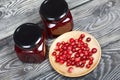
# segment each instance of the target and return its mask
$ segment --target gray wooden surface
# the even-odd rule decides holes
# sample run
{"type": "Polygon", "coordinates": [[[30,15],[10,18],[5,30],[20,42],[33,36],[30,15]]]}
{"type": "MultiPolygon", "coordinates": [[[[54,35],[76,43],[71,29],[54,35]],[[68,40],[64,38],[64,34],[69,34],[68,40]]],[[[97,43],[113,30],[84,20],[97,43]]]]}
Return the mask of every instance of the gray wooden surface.
{"type": "MultiPolygon", "coordinates": [[[[120,0],[94,0],[90,1],[87,3],[83,4],[84,2],[89,0],[66,0],[68,3],[72,13],[74,21],[74,29],[72,30],[76,30],[85,31],[95,36],[99,42],[102,48],[102,57],[100,63],[94,71],[93,71],[89,74],[82,77],[74,78],[70,78],[62,76],[55,71],[53,69],[50,65],[49,61],[47,58],[43,63],[39,64],[25,64],[21,62],[20,62],[15,53],[13,48],[14,44],[12,37],[12,35],[17,26],[23,23],[28,22],[34,22],[39,24],[43,26],[40,20],[39,13],[38,14],[40,4],[44,0],[0,0],[0,80],[120,80],[120,0]]],[[[49,50],[49,47],[53,41],[53,40],[48,39],[47,42],[48,48],[49,50]]]]}

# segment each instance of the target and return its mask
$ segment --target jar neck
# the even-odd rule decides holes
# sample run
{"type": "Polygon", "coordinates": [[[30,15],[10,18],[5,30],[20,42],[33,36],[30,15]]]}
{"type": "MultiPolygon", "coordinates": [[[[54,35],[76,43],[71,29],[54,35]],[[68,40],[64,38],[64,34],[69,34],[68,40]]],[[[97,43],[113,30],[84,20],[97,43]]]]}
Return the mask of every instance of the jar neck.
{"type": "Polygon", "coordinates": [[[49,23],[57,23],[63,21],[67,16],[70,11],[69,8],[64,15],[62,15],[60,19],[56,20],[52,20],[44,19],[46,18],[42,16],[43,19],[49,23]]]}

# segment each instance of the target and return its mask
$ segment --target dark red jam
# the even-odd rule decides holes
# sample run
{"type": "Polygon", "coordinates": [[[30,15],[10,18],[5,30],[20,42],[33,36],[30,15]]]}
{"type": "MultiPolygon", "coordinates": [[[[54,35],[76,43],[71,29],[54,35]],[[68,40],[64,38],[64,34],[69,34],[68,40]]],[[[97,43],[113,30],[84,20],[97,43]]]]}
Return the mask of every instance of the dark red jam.
{"type": "Polygon", "coordinates": [[[46,54],[45,42],[46,36],[44,30],[41,29],[38,25],[31,23],[27,23],[25,24],[24,24],[18,27],[15,31],[13,37],[15,44],[15,50],[19,59],[23,62],[28,63],[41,63],[44,59],[45,61],[45,52],[46,54]]]}
{"type": "Polygon", "coordinates": [[[69,9],[68,8],[68,4],[64,1],[66,0],[45,0],[41,5],[40,10],[40,14],[43,22],[45,26],[50,37],[56,37],[64,33],[72,30],[73,28],[73,21],[72,16],[69,9]]]}

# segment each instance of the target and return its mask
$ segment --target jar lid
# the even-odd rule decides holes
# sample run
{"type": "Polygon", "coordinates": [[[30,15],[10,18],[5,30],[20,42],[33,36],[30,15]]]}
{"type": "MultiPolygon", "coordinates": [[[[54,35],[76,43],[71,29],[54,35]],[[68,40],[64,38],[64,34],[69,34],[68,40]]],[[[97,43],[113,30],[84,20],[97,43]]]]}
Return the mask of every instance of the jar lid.
{"type": "Polygon", "coordinates": [[[66,14],[68,10],[68,6],[65,0],[46,0],[41,4],[40,11],[41,16],[50,21],[54,20],[58,20],[64,17],[66,14]]]}
{"type": "Polygon", "coordinates": [[[30,49],[34,47],[35,47],[35,45],[39,43],[41,39],[42,35],[42,29],[36,24],[30,23],[26,23],[21,25],[15,30],[15,31],[13,35],[13,39],[14,39],[16,45],[21,48],[26,49],[30,49]]]}

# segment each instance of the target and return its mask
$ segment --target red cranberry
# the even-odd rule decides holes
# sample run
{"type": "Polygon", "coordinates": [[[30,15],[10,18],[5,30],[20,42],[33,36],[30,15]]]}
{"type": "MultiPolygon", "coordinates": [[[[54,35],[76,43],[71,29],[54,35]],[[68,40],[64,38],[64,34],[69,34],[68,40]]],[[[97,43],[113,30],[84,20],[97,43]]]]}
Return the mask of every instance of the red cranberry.
{"type": "Polygon", "coordinates": [[[82,63],[83,64],[80,64],[81,69],[82,68],[86,65],[82,63]]]}
{"type": "Polygon", "coordinates": [[[92,66],[88,64],[87,63],[86,68],[90,68],[92,66]]]}
{"type": "Polygon", "coordinates": [[[83,51],[80,49],[79,48],[78,53],[81,53],[83,51]]]}
{"type": "Polygon", "coordinates": [[[64,60],[60,60],[59,62],[60,64],[64,64],[64,60]]]}
{"type": "Polygon", "coordinates": [[[94,53],[98,52],[97,51],[97,49],[96,48],[92,48],[91,52],[94,53]]]}
{"type": "Polygon", "coordinates": [[[86,43],[84,43],[84,47],[88,47],[88,44],[86,43]]]}
{"type": "Polygon", "coordinates": [[[74,60],[73,62],[72,60],[71,65],[74,66],[75,64],[74,60]]]}
{"type": "Polygon", "coordinates": [[[88,42],[92,41],[91,40],[91,38],[89,37],[85,40],[88,42]]]}
{"type": "Polygon", "coordinates": [[[58,53],[54,52],[52,54],[53,56],[57,56],[55,55],[58,53]]]}
{"type": "Polygon", "coordinates": [[[85,36],[85,34],[81,34],[80,37],[80,38],[84,38],[85,36]]]}
{"type": "Polygon", "coordinates": [[[66,54],[67,54],[67,53],[66,49],[63,53],[66,54]]]}
{"type": "Polygon", "coordinates": [[[87,46],[86,51],[90,51],[90,48],[88,47],[87,46]]]}
{"type": "Polygon", "coordinates": [[[68,55],[72,55],[72,51],[68,51],[67,53],[68,55]]]}
{"type": "Polygon", "coordinates": [[[70,38],[69,41],[71,43],[75,42],[74,38],[70,38]]]}
{"type": "Polygon", "coordinates": [[[72,63],[68,62],[67,61],[66,66],[70,66],[71,64],[72,63]]]}
{"type": "Polygon", "coordinates": [[[88,52],[86,50],[84,53],[85,56],[88,56],[88,52]]]}
{"type": "Polygon", "coordinates": [[[64,54],[62,53],[61,51],[59,54],[60,56],[64,54]]]}
{"type": "Polygon", "coordinates": [[[73,72],[73,67],[69,67],[68,70],[69,73],[73,72]]]}
{"type": "Polygon", "coordinates": [[[64,45],[65,43],[66,42],[62,41],[61,44],[64,45]]]}
{"type": "Polygon", "coordinates": [[[92,65],[93,63],[93,61],[89,61],[89,65],[92,65]]]}
{"type": "Polygon", "coordinates": [[[80,67],[80,63],[76,63],[76,67],[80,67]]]}
{"type": "Polygon", "coordinates": [[[83,59],[82,64],[85,64],[86,62],[86,60],[84,60],[83,59]]]}
{"type": "Polygon", "coordinates": [[[75,58],[76,63],[77,62],[80,62],[80,58],[75,58]]]}
{"type": "Polygon", "coordinates": [[[60,59],[58,58],[56,58],[56,62],[60,62],[60,59]]]}
{"type": "Polygon", "coordinates": [[[68,46],[68,50],[71,50],[72,48],[72,46],[68,46]]]}
{"type": "Polygon", "coordinates": [[[92,61],[95,59],[93,57],[89,57],[89,60],[92,61]]]}
{"type": "Polygon", "coordinates": [[[75,57],[71,57],[71,61],[74,61],[75,59],[75,57]]]}
{"type": "Polygon", "coordinates": [[[78,46],[79,40],[77,38],[75,41],[75,45],[76,43],[78,46]]]}
{"type": "Polygon", "coordinates": [[[66,55],[64,54],[61,56],[64,58],[66,58],[66,55]]]}
{"type": "Polygon", "coordinates": [[[76,58],[80,56],[80,55],[76,53],[75,56],[76,58]]]}
{"type": "Polygon", "coordinates": [[[85,55],[82,53],[81,52],[80,57],[83,57],[85,55]]]}
{"type": "Polygon", "coordinates": [[[92,56],[92,52],[89,52],[88,55],[91,56],[92,56]]]}
{"type": "Polygon", "coordinates": [[[60,46],[60,42],[57,42],[56,46],[60,46]]]}

